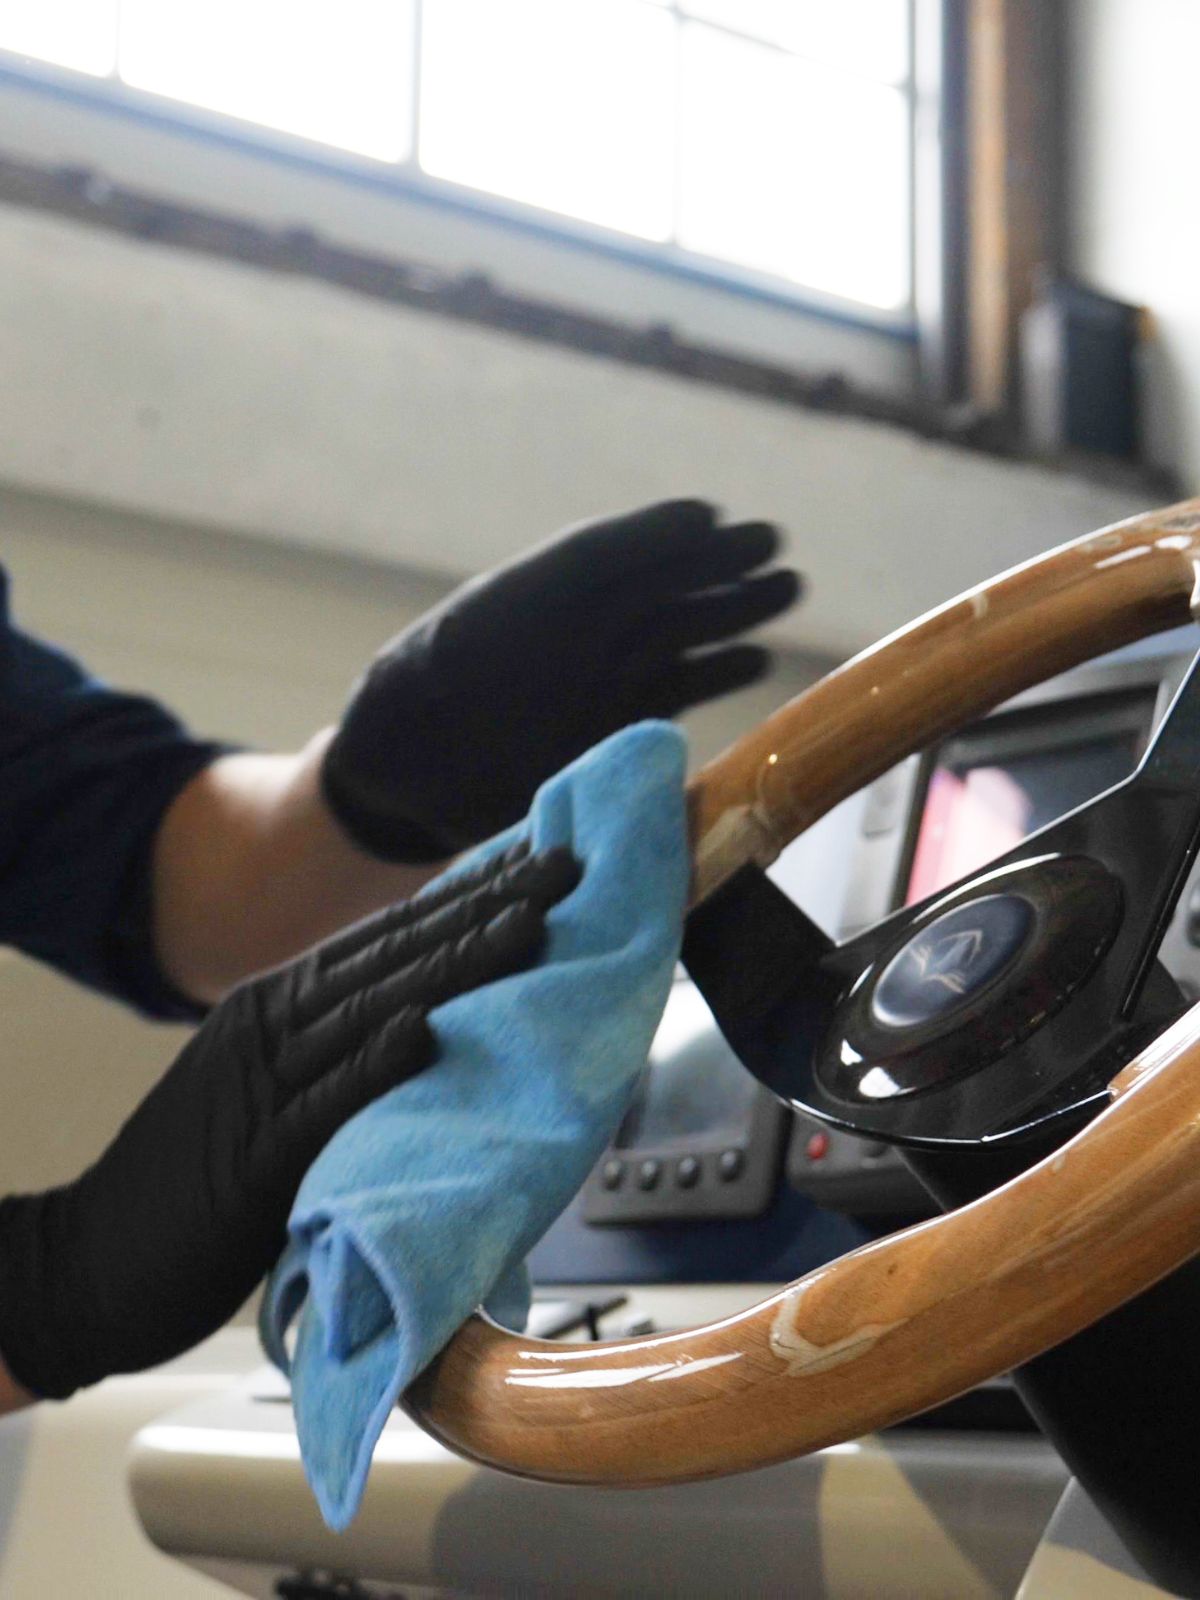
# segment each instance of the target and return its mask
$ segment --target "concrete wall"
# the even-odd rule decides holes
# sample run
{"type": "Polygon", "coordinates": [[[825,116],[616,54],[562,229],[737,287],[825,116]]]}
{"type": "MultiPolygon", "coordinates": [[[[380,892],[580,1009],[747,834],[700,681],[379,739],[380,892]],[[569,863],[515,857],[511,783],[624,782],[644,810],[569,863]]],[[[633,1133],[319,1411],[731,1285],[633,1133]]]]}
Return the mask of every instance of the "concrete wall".
{"type": "Polygon", "coordinates": [[[811,575],[810,601],[781,632],[795,644],[833,653],[852,651],[992,572],[1143,506],[1141,495],[1104,488],[1046,470],[972,455],[876,424],[811,413],[405,309],[383,306],[328,287],[97,232],[30,212],[0,213],[0,480],[45,494],[294,543],[464,574],[481,569],[577,518],[673,495],[707,495],[736,514],[777,518],[789,532],[794,559],[811,575]]]}
{"type": "MultiPolygon", "coordinates": [[[[445,590],[430,576],[354,559],[302,551],[0,490],[0,558],[12,573],[15,612],[24,623],[68,645],[113,681],[153,690],[201,728],[274,749],[292,747],[337,715],[349,683],[379,644],[445,590]]],[[[155,1375],[141,1383],[106,1384],[61,1407],[0,1421],[0,1600],[27,1600],[78,1592],[172,1600],[230,1592],[152,1551],[133,1521],[124,1480],[126,1447],[133,1430],[158,1413],[230,1380],[211,1365],[211,1343],[178,1373],[155,1375]]],[[[0,1193],[49,1185],[76,1175],[100,1150],[180,1048],[187,1030],[147,1024],[10,951],[0,951],[0,1193]]],[[[688,719],[695,760],[705,759],[813,676],[821,663],[794,655],[782,661],[774,681],[688,719]]],[[[821,841],[811,837],[791,864],[800,894],[812,911],[832,922],[838,901],[852,807],[821,841]]],[[[241,1368],[253,1364],[253,1350],[238,1347],[241,1368]]]]}
{"type": "MultiPolygon", "coordinates": [[[[0,208],[0,557],[13,568],[19,613],[120,681],[157,690],[201,728],[281,748],[335,715],[347,685],[378,643],[441,592],[450,577],[484,567],[567,521],[667,494],[709,494],[737,513],[778,516],[791,531],[793,557],[810,572],[811,599],[780,632],[798,656],[779,685],[697,720],[698,750],[709,754],[828,659],[865,643],[972,581],[1136,508],[1139,498],[1042,470],[969,455],[885,428],[786,408],[360,298],[320,285],[98,232],[30,211],[0,208]]],[[[485,266],[511,286],[637,317],[672,319],[685,334],[815,367],[839,363],[861,381],[897,391],[912,375],[896,341],[672,280],[459,214],[402,201],[312,170],[113,116],[65,97],[17,87],[0,72],[0,151],[99,168],[120,182],[278,225],[301,221],[345,242],[456,266],[485,266]]],[[[0,1051],[10,1107],[0,1123],[0,1173],[13,1184],[67,1177],[100,1144],[177,1043],[13,958],[0,959],[0,1051]]],[[[828,922],[835,917],[842,852],[806,847],[792,875],[828,922]]]]}
{"type": "MultiPolygon", "coordinates": [[[[12,572],[14,611],[25,624],[69,646],[112,681],[156,692],[200,729],[267,748],[291,749],[338,715],[350,682],[380,644],[443,592],[443,585],[423,575],[338,557],[289,550],[0,491],[0,557],[12,572]]],[[[40,1186],[72,1177],[98,1151],[179,1047],[185,1031],[147,1024],[10,952],[0,952],[0,1068],[4,1106],[0,1121],[0,1190],[40,1186]]],[[[783,661],[775,680],[689,718],[695,760],[705,759],[813,677],[822,663],[793,656],[783,661]]],[[[835,908],[843,853],[813,852],[804,874],[819,914],[835,908]]]]}
{"type": "MultiPolygon", "coordinates": [[[[268,226],[308,228],[345,245],[454,270],[484,271],[514,290],[642,323],[670,323],[685,338],[703,339],[768,360],[842,371],[871,387],[900,393],[914,381],[911,343],[882,335],[866,311],[859,326],[836,316],[798,312],[786,301],[760,293],[728,291],[700,278],[655,269],[639,260],[637,240],[571,223],[574,241],[546,214],[443,187],[435,200],[389,182],[386,167],[281,135],[125,90],[126,111],[115,109],[103,85],[30,62],[18,73],[0,63],[0,149],[10,155],[99,172],[117,183],[268,226]]],[[[822,298],[813,291],[804,303],[817,306],[822,298]]]]}
{"type": "MultiPolygon", "coordinates": [[[[708,493],[738,512],[780,515],[812,580],[812,598],[784,631],[809,657],[794,660],[781,685],[697,721],[699,748],[708,753],[809,675],[815,661],[863,643],[993,570],[1137,507],[1137,498],[1037,469],[973,457],[884,428],[792,410],[409,311],[393,310],[329,288],[95,232],[30,212],[0,208],[0,556],[13,568],[19,613],[120,680],[157,690],[205,729],[281,747],[335,715],[346,686],[378,643],[441,591],[449,575],[480,569],[565,520],[669,493],[708,493]]],[[[1108,270],[1111,287],[1155,303],[1177,370],[1157,388],[1163,451],[1200,405],[1200,325],[1194,310],[1187,70],[1200,21],[1189,0],[1080,0],[1073,6],[1080,264],[1108,270]]],[[[514,285],[545,293],[563,283],[563,250],[463,217],[407,204],[216,143],[195,142],[1,81],[0,150],[102,166],[116,179],[275,222],[301,219],[350,242],[493,268],[514,285]]],[[[15,960],[0,959],[0,1055],[9,1092],[0,1130],[0,1173],[12,1184],[47,1182],[76,1170],[171,1053],[175,1041],[15,960]]],[[[905,382],[884,341],[655,277],[573,252],[574,291],[586,304],[674,318],[687,333],[818,365],[837,359],[884,388],[905,382]]],[[[827,921],[835,915],[837,851],[797,869],[827,921]]]]}
{"type": "MultiPolygon", "coordinates": [[[[993,570],[1138,507],[1137,497],[931,445],[883,428],[799,412],[356,299],[328,288],[99,234],[27,212],[0,209],[0,558],[13,571],[16,613],[118,681],[157,692],[202,729],[284,749],[336,715],[349,682],[379,643],[442,592],[448,577],[478,569],[571,519],[672,493],[709,494],[736,512],[782,518],[814,590],[786,637],[811,653],[788,660],[775,683],[692,720],[697,756],[708,755],[809,678],[822,655],[850,650],[993,570]]],[[[643,320],[670,320],[686,335],[819,370],[830,366],[897,393],[912,379],[906,345],[687,283],[331,179],[300,163],[271,163],[221,143],[190,141],[10,82],[0,84],[0,151],[102,169],[118,181],[282,225],[301,221],[345,242],[456,266],[484,266],[508,286],[643,320]]],[[[1183,284],[1195,267],[1176,239],[1196,234],[1184,190],[1190,57],[1176,42],[1161,50],[1178,79],[1170,109],[1129,100],[1118,67],[1127,47],[1143,94],[1153,87],[1156,49],[1131,20],[1150,11],[1195,23],[1188,0],[1075,5],[1079,35],[1098,62],[1078,126],[1101,120],[1085,206],[1086,256],[1118,292],[1160,302],[1165,344],[1181,364],[1158,379],[1162,458],[1186,435],[1184,358],[1196,333],[1183,284]],[[1123,227],[1141,169],[1124,162],[1125,141],[1156,156],[1168,187],[1132,242],[1123,227]]],[[[184,1033],[143,1024],[13,954],[0,952],[0,1188],[37,1187],[73,1176],[104,1144],[177,1049],[184,1033]]],[[[834,921],[854,808],[791,860],[792,890],[825,922],[834,921]]],[[[5,1597],[47,1592],[39,1574],[0,1578],[5,1597]]],[[[117,1494],[121,1465],[110,1460],[103,1493],[117,1494]]]]}
{"type": "MultiPolygon", "coordinates": [[[[709,495],[733,513],[779,519],[810,579],[810,601],[781,631],[793,644],[837,655],[858,648],[957,591],[1046,547],[1139,508],[1143,497],[925,442],[891,428],[807,412],[362,298],[326,286],[98,232],[30,211],[0,210],[0,481],[51,496],[463,575],[490,564],[568,521],[678,493],[709,495]]],[[[912,380],[910,347],[868,329],[855,329],[522,234],[475,215],[414,203],[292,163],[103,112],[69,98],[17,86],[0,70],[0,150],[49,163],[82,165],[142,190],[279,226],[304,224],[338,241],[444,266],[486,268],[502,285],[641,321],[668,320],[686,335],[817,371],[833,367],[874,388],[901,393],[912,380]]]]}
{"type": "Polygon", "coordinates": [[[1150,308],[1155,332],[1145,366],[1149,450],[1155,460],[1178,469],[1192,493],[1200,492],[1200,213],[1197,203],[1197,130],[1194,112],[1196,63],[1200,56],[1200,7],[1192,0],[1067,0],[1071,201],[1068,229],[1071,269],[1101,289],[1150,308]]]}

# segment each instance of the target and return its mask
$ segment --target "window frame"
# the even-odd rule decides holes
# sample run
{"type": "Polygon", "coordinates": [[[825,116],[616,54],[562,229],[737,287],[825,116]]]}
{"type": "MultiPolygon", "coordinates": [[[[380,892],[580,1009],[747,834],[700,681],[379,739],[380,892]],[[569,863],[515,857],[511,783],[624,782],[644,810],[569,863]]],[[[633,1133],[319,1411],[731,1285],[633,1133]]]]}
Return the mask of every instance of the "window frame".
{"type": "MultiPolygon", "coordinates": [[[[114,69],[106,76],[92,75],[0,49],[0,85],[29,90],[158,129],[342,181],[373,192],[471,217],[492,225],[755,302],[914,345],[921,344],[921,323],[929,313],[929,294],[921,291],[921,252],[927,248],[931,230],[922,227],[921,209],[926,203],[922,190],[918,126],[924,89],[920,80],[921,30],[953,0],[908,0],[911,64],[908,79],[899,86],[908,106],[909,240],[910,302],[895,310],[877,308],[683,246],[676,241],[652,241],[427,174],[420,168],[418,155],[422,0],[414,0],[414,36],[410,152],[404,160],[390,163],[124,83],[114,69]]],[[[683,19],[679,0],[672,0],[661,9],[683,19]]]]}

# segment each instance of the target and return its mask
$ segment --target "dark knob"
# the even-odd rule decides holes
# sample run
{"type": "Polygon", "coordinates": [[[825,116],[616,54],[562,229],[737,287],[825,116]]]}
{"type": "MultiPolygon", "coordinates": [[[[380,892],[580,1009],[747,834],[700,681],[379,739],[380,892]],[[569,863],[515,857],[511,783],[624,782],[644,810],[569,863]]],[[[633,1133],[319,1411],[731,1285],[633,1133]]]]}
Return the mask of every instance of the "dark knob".
{"type": "Polygon", "coordinates": [[[675,1174],[676,1183],[679,1187],[687,1189],[695,1186],[699,1179],[701,1170],[699,1160],[694,1156],[689,1155],[680,1158],[676,1165],[675,1174]]]}
{"type": "Polygon", "coordinates": [[[620,1186],[624,1170],[623,1163],[617,1159],[608,1159],[603,1165],[601,1172],[601,1184],[607,1190],[613,1190],[620,1186]]]}
{"type": "Polygon", "coordinates": [[[720,1176],[724,1181],[729,1182],[736,1180],[741,1174],[744,1164],[744,1154],[740,1149],[730,1148],[720,1153],[718,1161],[718,1169],[720,1176]]]}

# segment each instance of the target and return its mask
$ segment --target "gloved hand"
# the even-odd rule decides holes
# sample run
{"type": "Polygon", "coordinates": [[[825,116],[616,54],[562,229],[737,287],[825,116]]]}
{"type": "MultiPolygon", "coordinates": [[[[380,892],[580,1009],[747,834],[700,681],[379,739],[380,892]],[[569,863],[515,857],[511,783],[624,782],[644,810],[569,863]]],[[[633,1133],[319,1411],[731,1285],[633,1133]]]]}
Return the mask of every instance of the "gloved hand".
{"type": "Polygon", "coordinates": [[[784,612],[799,596],[799,578],[785,568],[754,574],[778,552],[778,533],[761,522],[719,528],[711,505],[677,500],[579,527],[461,588],[386,646],[361,680],[323,762],[321,786],[330,808],[356,843],[382,859],[417,863],[437,860],[506,827],[524,815],[538,785],[617,728],[646,717],[667,717],[761,678],[770,662],[766,650],[750,645],[705,649],[784,612]]]}
{"type": "Polygon", "coordinates": [[[426,1014],[450,998],[513,972],[533,958],[542,936],[544,911],[573,887],[579,870],[566,850],[533,857],[519,847],[419,899],[364,921],[282,968],[244,984],[216,1008],[94,1166],[62,1189],[0,1201],[0,1350],[15,1380],[37,1396],[62,1397],[109,1374],[143,1368],[178,1354],[221,1326],[247,1297],[281,1252],[293,1197],[310,1163],[347,1118],[430,1063],[437,1051],[426,1014]]]}

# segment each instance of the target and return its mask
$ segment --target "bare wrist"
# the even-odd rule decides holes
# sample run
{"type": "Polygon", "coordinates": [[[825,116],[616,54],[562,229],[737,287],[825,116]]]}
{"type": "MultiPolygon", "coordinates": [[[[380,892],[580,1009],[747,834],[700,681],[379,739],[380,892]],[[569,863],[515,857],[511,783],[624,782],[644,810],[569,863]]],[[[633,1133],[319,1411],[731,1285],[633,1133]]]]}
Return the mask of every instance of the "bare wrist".
{"type": "Polygon", "coordinates": [[[35,1403],[35,1397],[22,1387],[12,1376],[0,1354],[0,1415],[23,1409],[35,1403]]]}
{"type": "Polygon", "coordinates": [[[369,855],[348,836],[328,808],[321,793],[320,766],[334,729],[324,729],[293,755],[236,754],[220,758],[189,783],[168,809],[155,844],[155,936],[162,967],[181,990],[203,1001],[214,1001],[240,980],[289,958],[348,923],[414,892],[439,869],[392,866],[369,855]]]}

